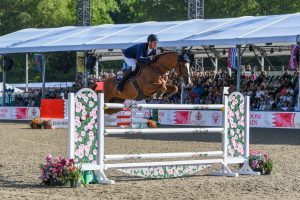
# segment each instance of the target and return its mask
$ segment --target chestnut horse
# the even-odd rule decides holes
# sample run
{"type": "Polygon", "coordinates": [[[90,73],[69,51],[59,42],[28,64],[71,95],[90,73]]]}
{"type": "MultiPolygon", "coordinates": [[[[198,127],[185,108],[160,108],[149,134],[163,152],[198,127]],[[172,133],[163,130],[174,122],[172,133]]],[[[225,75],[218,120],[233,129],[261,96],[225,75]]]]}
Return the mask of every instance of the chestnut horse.
{"type": "MultiPolygon", "coordinates": [[[[191,85],[190,72],[190,62],[186,54],[180,54],[176,52],[168,52],[157,55],[156,62],[152,63],[148,65],[143,64],[140,72],[135,79],[135,84],[133,80],[127,80],[124,88],[122,92],[117,91],[116,87],[117,83],[115,77],[111,77],[104,80],[104,95],[106,103],[123,103],[126,99],[135,100],[143,100],[152,98],[156,94],[161,94],[162,98],[166,98],[178,91],[177,86],[168,84],[167,82],[168,80],[167,73],[173,68],[178,76],[183,76],[184,81],[186,85],[191,85]]],[[[104,112],[110,114],[120,111],[120,109],[109,109],[104,112]]]]}

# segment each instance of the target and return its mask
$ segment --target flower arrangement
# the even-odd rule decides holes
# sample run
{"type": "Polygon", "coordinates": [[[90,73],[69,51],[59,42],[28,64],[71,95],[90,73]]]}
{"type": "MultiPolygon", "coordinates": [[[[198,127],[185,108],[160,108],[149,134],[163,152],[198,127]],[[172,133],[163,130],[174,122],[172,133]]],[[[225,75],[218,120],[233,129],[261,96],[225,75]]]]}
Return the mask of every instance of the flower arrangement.
{"type": "Polygon", "coordinates": [[[268,154],[261,151],[255,150],[250,150],[249,159],[249,164],[253,171],[259,172],[262,174],[269,174],[272,172],[273,168],[273,161],[268,154]]]}
{"type": "Polygon", "coordinates": [[[83,180],[82,175],[81,166],[77,167],[75,164],[73,159],[66,159],[62,157],[58,157],[54,158],[49,154],[46,158],[45,163],[39,166],[42,174],[39,178],[42,180],[42,184],[50,186],[61,186],[70,184],[70,187],[78,187],[80,182],[84,186],[86,185],[83,180]]]}
{"type": "Polygon", "coordinates": [[[30,123],[30,127],[34,129],[41,129],[43,125],[43,124],[40,118],[34,118],[30,123]]]}
{"type": "Polygon", "coordinates": [[[52,127],[51,121],[49,120],[44,120],[42,123],[42,124],[45,130],[46,129],[51,129],[52,127]]]}

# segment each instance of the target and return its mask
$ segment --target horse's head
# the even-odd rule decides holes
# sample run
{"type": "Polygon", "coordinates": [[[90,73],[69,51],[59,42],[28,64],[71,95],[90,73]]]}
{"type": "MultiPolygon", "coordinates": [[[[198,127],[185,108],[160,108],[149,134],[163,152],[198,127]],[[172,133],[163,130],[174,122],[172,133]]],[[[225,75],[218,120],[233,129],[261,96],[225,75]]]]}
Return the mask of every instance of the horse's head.
{"type": "Polygon", "coordinates": [[[178,59],[178,63],[176,69],[175,67],[175,71],[178,75],[183,77],[184,82],[186,86],[192,86],[191,77],[190,63],[191,61],[190,57],[185,53],[183,53],[179,55],[178,59]]]}

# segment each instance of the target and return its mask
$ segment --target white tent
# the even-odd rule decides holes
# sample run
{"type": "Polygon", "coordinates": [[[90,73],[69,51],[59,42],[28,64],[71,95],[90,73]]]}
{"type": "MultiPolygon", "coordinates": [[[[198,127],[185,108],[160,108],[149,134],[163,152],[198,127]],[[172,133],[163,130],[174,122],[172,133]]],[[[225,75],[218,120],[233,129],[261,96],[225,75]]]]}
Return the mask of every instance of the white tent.
{"type": "MultiPolygon", "coordinates": [[[[56,28],[33,28],[25,29],[12,33],[0,37],[0,54],[15,53],[38,52],[71,51],[78,51],[104,49],[110,50],[115,49],[122,49],[137,43],[144,42],[149,34],[153,33],[158,34],[160,40],[159,47],[207,46],[211,45],[218,46],[231,46],[252,44],[278,44],[290,45],[299,42],[300,26],[300,13],[289,14],[265,16],[246,16],[234,18],[216,19],[199,19],[183,21],[150,22],[127,24],[107,24],[96,26],[75,27],[71,26],[56,28]]],[[[241,48],[238,46],[238,66],[241,64],[241,48]]],[[[240,79],[240,72],[238,68],[237,78],[240,79]]],[[[237,80],[237,90],[239,90],[239,80],[237,80]]],[[[300,109],[300,95],[298,99],[300,109]]]]}
{"type": "MultiPolygon", "coordinates": [[[[13,85],[9,84],[6,84],[6,89],[14,89],[14,93],[22,93],[25,91],[18,88],[13,85]]],[[[0,85],[0,96],[2,94],[3,90],[3,82],[1,82],[0,85]]]]}
{"type": "Polygon", "coordinates": [[[295,44],[297,35],[300,34],[300,13],[266,16],[245,16],[236,18],[214,19],[199,19],[184,21],[152,22],[137,23],[131,24],[107,24],[96,26],[76,27],[72,26],[56,28],[33,28],[25,29],[0,37],[0,54],[12,53],[31,52],[73,51],[99,49],[120,49],[125,48],[135,43],[144,42],[148,34],[153,33],[157,33],[160,39],[159,47],[166,47],[194,46],[211,45],[238,45],[268,43],[276,43],[295,44]]]}

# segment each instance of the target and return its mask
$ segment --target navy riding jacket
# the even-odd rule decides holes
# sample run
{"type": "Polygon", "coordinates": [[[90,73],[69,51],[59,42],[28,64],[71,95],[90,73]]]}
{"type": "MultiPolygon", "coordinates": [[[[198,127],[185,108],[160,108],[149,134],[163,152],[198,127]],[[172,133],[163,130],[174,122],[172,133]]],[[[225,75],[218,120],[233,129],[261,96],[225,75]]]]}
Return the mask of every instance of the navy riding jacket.
{"type": "Polygon", "coordinates": [[[148,45],[147,43],[141,43],[132,46],[128,48],[123,50],[123,53],[125,57],[130,58],[136,59],[138,63],[140,63],[149,64],[151,61],[150,56],[155,55],[157,55],[156,49],[150,50],[152,51],[148,54],[147,55],[148,45]]]}

